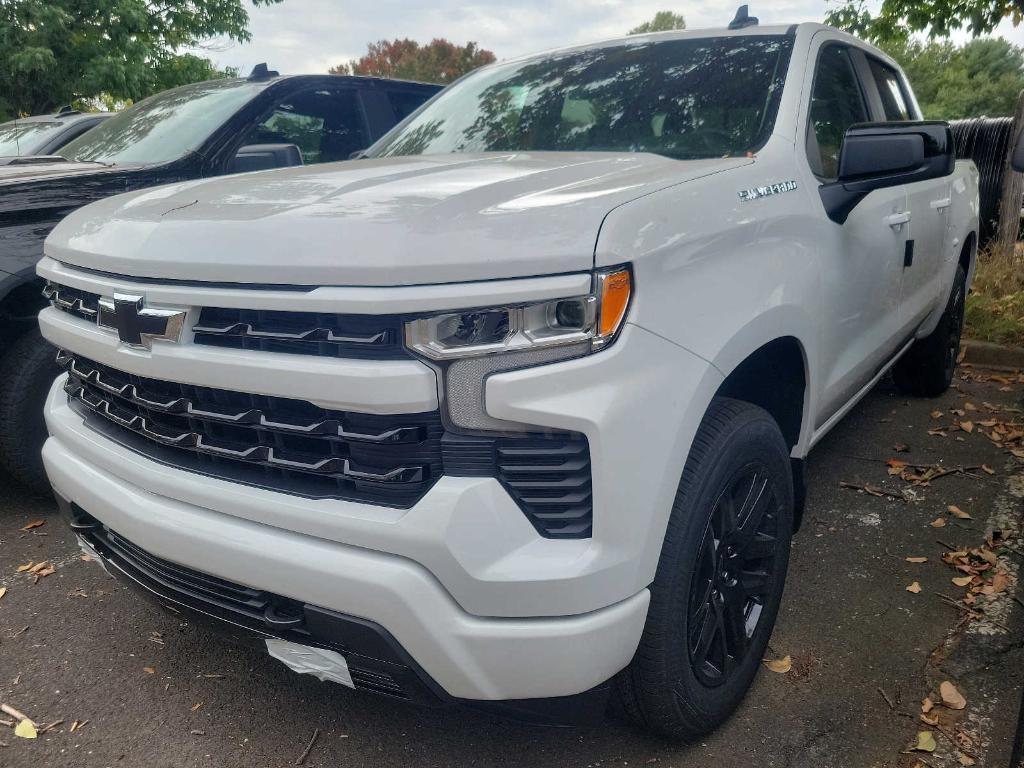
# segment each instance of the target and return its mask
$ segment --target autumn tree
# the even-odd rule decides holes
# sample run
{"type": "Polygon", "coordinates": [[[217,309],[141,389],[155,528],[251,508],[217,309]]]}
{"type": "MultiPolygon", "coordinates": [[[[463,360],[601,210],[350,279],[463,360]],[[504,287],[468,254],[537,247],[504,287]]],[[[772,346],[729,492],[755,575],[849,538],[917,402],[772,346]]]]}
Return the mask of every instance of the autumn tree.
{"type": "Polygon", "coordinates": [[[826,14],[826,23],[844,29],[873,42],[902,41],[909,39],[909,33],[922,32],[933,38],[946,38],[954,31],[965,28],[975,37],[989,33],[1005,19],[1011,19],[1015,25],[1021,21],[1024,10],[1023,0],[883,0],[881,7],[875,15],[868,11],[864,0],[847,0],[826,14]]]}
{"type": "Polygon", "coordinates": [[[658,11],[652,19],[630,30],[627,34],[632,35],[686,29],[686,22],[684,16],[670,11],[658,11]]]}
{"type": "MultiPolygon", "coordinates": [[[[247,0],[197,0],[153,3],[148,0],[0,0],[0,114],[9,116],[50,112],[62,105],[106,96],[115,100],[138,99],[165,88],[222,75],[208,59],[181,52],[206,40],[222,36],[240,42],[249,40],[247,0]]],[[[253,5],[270,5],[281,0],[250,0],[253,5]]]]}
{"type": "Polygon", "coordinates": [[[333,74],[375,76],[445,84],[478,67],[494,62],[496,58],[493,52],[479,47],[474,41],[461,46],[442,38],[437,38],[425,45],[409,39],[382,40],[368,45],[368,51],[362,58],[338,65],[328,70],[333,74]]]}

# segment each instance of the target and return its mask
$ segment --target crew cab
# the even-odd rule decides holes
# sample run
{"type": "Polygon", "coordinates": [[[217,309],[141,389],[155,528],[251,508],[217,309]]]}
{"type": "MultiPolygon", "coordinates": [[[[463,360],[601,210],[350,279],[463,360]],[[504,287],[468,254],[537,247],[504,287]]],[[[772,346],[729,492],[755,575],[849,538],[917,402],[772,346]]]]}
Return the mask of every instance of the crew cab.
{"type": "Polygon", "coordinates": [[[955,160],[948,126],[922,120],[909,83],[894,61],[856,38],[821,25],[759,26],[741,13],[730,28],[642,35],[557,50],[486,66],[455,83],[352,161],[167,186],[104,200],[70,214],[49,236],[38,270],[53,301],[38,317],[65,370],[46,400],[45,470],[82,544],[115,573],[178,613],[206,617],[249,637],[297,671],[409,701],[470,704],[518,717],[570,721],[602,710],[612,693],[644,728],[676,738],[697,739],[731,714],[759,669],[779,608],[790,548],[803,509],[803,461],[815,444],[890,370],[904,391],[934,397],[953,377],[978,225],[978,176],[972,163],[955,160]]]}
{"type": "Polygon", "coordinates": [[[282,76],[259,64],[248,78],[227,78],[171,89],[139,102],[62,147],[59,156],[0,167],[0,450],[0,469],[38,491],[49,491],[39,454],[46,431],[40,414],[45,394],[59,371],[53,364],[53,353],[40,339],[34,317],[46,303],[35,270],[46,234],[71,210],[111,195],[172,182],[240,172],[344,160],[368,146],[439,90],[441,86],[376,78],[323,75],[282,76]]]}

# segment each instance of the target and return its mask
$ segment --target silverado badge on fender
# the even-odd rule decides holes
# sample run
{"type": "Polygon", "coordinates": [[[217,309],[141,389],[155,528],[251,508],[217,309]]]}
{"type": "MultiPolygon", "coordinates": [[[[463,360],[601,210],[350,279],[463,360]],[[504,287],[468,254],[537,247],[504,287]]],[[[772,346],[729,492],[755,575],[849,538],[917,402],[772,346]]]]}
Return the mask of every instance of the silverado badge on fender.
{"type": "Polygon", "coordinates": [[[739,199],[743,202],[747,202],[761,198],[793,191],[797,189],[797,182],[793,180],[776,183],[770,185],[742,190],[738,192],[739,199]]]}

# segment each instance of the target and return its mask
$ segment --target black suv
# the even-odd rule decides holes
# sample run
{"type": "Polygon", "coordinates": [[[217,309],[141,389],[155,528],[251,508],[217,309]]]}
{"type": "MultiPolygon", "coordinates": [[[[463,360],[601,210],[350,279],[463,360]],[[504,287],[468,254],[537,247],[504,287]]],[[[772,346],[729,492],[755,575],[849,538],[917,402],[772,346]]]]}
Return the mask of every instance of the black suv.
{"type": "Polygon", "coordinates": [[[167,183],[245,171],[346,160],[369,145],[440,90],[440,86],[375,78],[326,75],[280,76],[260,64],[249,78],[223,79],[180,87],[157,94],[107,119],[60,150],[65,161],[0,166],[0,395],[0,467],[27,485],[43,492],[47,487],[40,454],[46,433],[41,414],[45,394],[58,371],[52,350],[37,331],[36,316],[45,303],[42,283],[34,274],[45,237],[61,218],[80,206],[111,195],[167,183]]]}

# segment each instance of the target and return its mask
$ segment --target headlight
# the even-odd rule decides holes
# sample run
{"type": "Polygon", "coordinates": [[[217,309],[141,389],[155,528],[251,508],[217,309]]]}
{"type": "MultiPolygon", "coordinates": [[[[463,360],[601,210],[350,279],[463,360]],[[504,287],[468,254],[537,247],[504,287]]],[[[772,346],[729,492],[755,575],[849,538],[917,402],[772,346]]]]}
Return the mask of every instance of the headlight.
{"type": "Polygon", "coordinates": [[[607,345],[617,334],[625,317],[631,294],[631,277],[628,269],[620,268],[612,271],[596,273],[593,293],[589,295],[515,306],[474,309],[419,318],[405,324],[405,342],[409,349],[430,359],[440,361],[558,347],[587,347],[592,351],[607,345]]]}
{"type": "Polygon", "coordinates": [[[537,431],[536,427],[495,419],[486,413],[485,383],[488,376],[525,367],[553,363],[587,355],[609,345],[616,337],[624,323],[631,297],[631,274],[628,268],[619,267],[595,273],[592,292],[586,295],[520,305],[474,309],[422,317],[406,322],[404,331],[406,348],[432,361],[439,374],[439,398],[448,423],[461,430],[492,432],[520,432],[537,431]]]}

